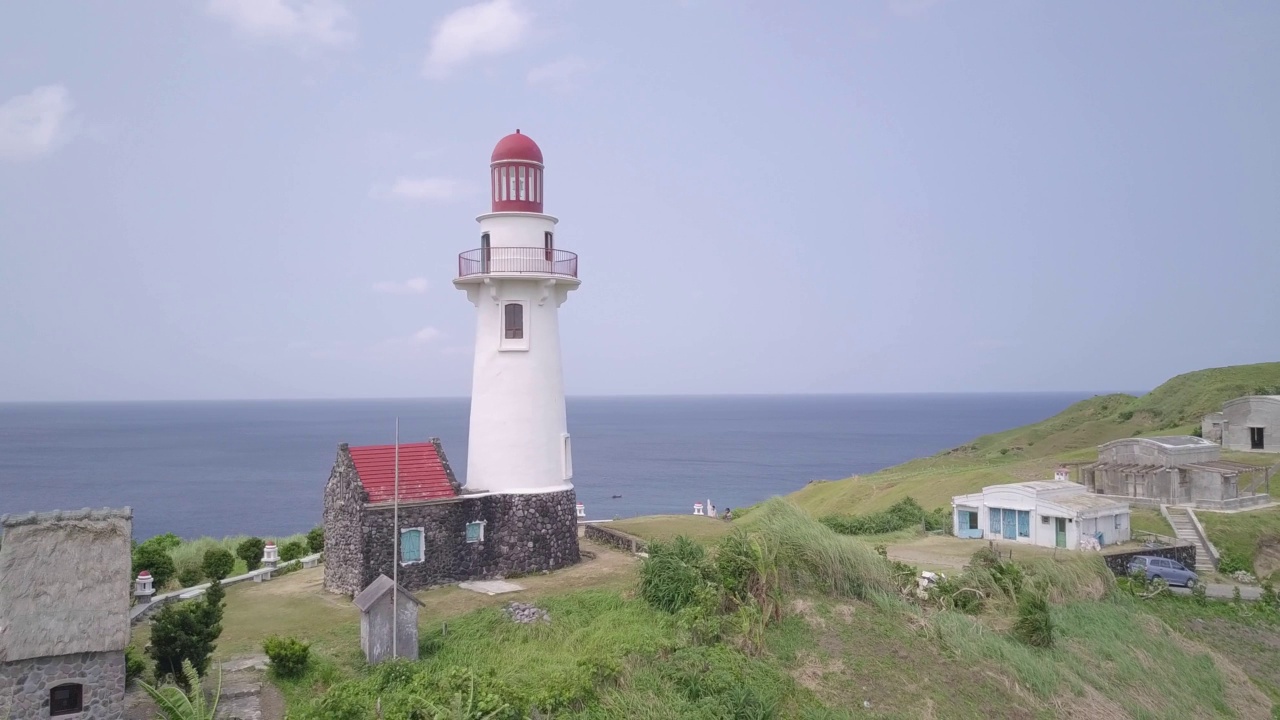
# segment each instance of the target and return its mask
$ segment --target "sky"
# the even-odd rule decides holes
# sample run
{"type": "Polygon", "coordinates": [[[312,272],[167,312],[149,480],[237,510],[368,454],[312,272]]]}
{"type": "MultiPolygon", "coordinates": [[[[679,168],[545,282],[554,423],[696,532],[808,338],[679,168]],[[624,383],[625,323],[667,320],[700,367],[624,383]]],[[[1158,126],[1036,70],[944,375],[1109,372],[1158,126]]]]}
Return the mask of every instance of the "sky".
{"type": "Polygon", "coordinates": [[[350,0],[186,0],[161,3],[4,3],[0,13],[0,401],[434,397],[469,395],[475,309],[452,284],[458,253],[479,246],[475,217],[488,210],[488,159],[494,143],[519,127],[546,155],[546,211],[560,218],[556,246],[579,253],[582,284],[560,310],[565,383],[569,395],[1141,390],[1193,369],[1280,359],[1280,2],[1053,2],[665,0],[631,4],[582,0],[369,3],[350,0]]]}

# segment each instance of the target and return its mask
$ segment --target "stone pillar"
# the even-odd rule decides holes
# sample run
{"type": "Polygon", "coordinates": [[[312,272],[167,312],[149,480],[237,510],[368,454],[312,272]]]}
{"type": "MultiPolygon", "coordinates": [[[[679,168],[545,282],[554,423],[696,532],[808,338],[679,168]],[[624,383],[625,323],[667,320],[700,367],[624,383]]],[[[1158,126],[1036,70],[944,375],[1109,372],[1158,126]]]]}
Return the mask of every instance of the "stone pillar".
{"type": "Polygon", "coordinates": [[[583,503],[576,503],[576,518],[586,518],[585,507],[583,503]]]}
{"type": "Polygon", "coordinates": [[[135,584],[134,596],[137,600],[138,604],[145,604],[150,602],[155,593],[153,583],[153,579],[149,571],[144,569],[139,574],[136,579],[135,584]]]}

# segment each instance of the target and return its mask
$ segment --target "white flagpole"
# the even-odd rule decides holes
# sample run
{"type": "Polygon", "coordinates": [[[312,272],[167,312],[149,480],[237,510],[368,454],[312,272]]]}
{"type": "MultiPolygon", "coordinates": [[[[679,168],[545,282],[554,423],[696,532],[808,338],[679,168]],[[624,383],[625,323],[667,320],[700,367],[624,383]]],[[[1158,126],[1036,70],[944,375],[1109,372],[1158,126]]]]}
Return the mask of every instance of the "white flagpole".
{"type": "Polygon", "coordinates": [[[398,596],[399,592],[398,577],[399,555],[398,550],[399,530],[398,517],[399,469],[398,416],[395,423],[395,444],[393,510],[393,618],[392,658],[398,658],[398,632],[399,628],[398,605],[398,596]]]}

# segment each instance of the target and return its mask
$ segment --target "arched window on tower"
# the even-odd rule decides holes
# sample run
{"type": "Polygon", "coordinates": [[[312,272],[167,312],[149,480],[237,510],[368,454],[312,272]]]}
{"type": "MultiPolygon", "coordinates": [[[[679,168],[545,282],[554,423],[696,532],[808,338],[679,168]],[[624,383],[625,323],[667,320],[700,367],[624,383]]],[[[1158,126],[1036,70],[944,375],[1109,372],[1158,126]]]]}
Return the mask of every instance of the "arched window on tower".
{"type": "Polygon", "coordinates": [[[553,233],[549,231],[544,232],[545,260],[549,262],[553,260],[554,240],[553,233]]]}
{"type": "Polygon", "coordinates": [[[504,339],[524,339],[524,308],[522,304],[518,303],[507,303],[504,308],[504,339]]]}

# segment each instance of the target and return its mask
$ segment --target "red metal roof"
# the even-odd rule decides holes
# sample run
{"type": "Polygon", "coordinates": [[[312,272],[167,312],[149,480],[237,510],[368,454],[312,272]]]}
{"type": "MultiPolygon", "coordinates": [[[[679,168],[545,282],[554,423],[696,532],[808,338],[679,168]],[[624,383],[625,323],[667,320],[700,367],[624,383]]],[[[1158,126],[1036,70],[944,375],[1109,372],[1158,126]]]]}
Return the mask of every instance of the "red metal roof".
{"type": "Polygon", "coordinates": [[[516,160],[523,160],[539,163],[543,163],[543,155],[537,144],[530,138],[522,134],[518,130],[514,133],[503,137],[496,146],[491,156],[491,163],[516,160]]]}
{"type": "MultiPolygon", "coordinates": [[[[399,445],[399,502],[418,501],[454,497],[457,493],[449,478],[443,462],[432,442],[403,444],[399,445]]],[[[394,445],[350,447],[349,451],[359,477],[371,503],[387,502],[393,500],[395,484],[395,471],[396,449],[394,445]]]]}

